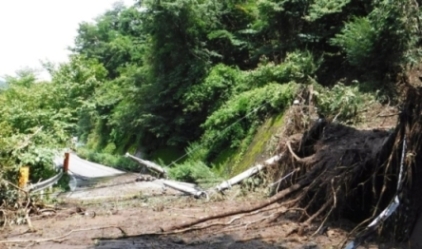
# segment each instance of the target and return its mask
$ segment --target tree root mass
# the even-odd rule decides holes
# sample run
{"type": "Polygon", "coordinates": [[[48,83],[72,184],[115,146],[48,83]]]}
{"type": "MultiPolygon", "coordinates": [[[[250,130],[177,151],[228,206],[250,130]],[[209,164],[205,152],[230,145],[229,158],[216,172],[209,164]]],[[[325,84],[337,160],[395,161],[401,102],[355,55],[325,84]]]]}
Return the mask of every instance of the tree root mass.
{"type": "MultiPolygon", "coordinates": [[[[362,240],[377,230],[379,235],[386,235],[398,241],[407,241],[410,236],[422,206],[422,197],[418,192],[422,187],[422,172],[420,168],[422,161],[422,155],[416,152],[421,151],[422,121],[422,102],[419,101],[422,96],[422,90],[408,85],[396,128],[390,131],[377,129],[367,130],[359,130],[340,124],[321,119],[317,120],[303,135],[301,140],[280,144],[278,153],[285,153],[289,155],[283,158],[273,171],[279,175],[274,175],[274,179],[278,179],[291,172],[295,172],[288,183],[284,183],[271,198],[252,206],[212,215],[164,229],[165,232],[169,233],[216,219],[257,211],[275,203],[283,204],[288,203],[290,208],[298,210],[307,218],[302,224],[306,227],[320,218],[315,234],[319,231],[328,219],[340,218],[350,220],[359,224],[353,231],[353,235],[357,235],[357,240],[362,240]],[[386,208],[397,194],[402,202],[397,210],[379,228],[368,228],[368,224],[386,208]],[[404,153],[402,183],[398,183],[404,138],[407,137],[407,149],[404,153]],[[398,190],[398,184],[403,186],[398,190]]],[[[269,217],[272,222],[278,220],[273,216],[269,217]]]]}

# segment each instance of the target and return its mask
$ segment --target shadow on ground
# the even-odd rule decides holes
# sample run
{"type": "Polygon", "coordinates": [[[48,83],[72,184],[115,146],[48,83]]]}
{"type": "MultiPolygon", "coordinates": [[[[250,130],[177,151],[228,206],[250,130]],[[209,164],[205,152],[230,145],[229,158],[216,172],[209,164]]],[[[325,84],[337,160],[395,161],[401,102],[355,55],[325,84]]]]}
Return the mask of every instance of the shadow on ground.
{"type": "MultiPolygon", "coordinates": [[[[97,241],[96,245],[89,249],[104,249],[121,248],[134,249],[145,248],[180,249],[184,248],[207,249],[225,248],[226,249],[257,249],[261,248],[272,249],[283,249],[292,248],[284,242],[272,243],[267,243],[258,239],[246,241],[239,241],[233,237],[228,235],[224,235],[205,239],[207,240],[196,239],[189,241],[177,236],[143,236],[127,238],[107,240],[101,240],[97,241]]],[[[316,244],[311,243],[293,248],[302,249],[316,249],[320,248],[316,244]]]]}

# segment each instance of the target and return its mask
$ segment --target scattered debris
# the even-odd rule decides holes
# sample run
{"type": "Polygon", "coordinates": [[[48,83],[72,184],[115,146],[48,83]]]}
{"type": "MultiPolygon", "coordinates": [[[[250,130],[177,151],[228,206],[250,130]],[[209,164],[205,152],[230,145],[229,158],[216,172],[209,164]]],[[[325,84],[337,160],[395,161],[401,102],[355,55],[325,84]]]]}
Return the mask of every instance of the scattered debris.
{"type": "Polygon", "coordinates": [[[209,221],[241,214],[253,213],[273,205],[283,205],[302,214],[298,219],[301,225],[297,230],[318,233],[323,229],[329,217],[345,217],[360,224],[350,233],[358,237],[346,248],[355,248],[365,239],[377,232],[382,235],[388,235],[398,241],[407,241],[410,237],[416,220],[422,209],[422,197],[419,193],[422,188],[422,168],[419,167],[422,162],[422,157],[417,152],[422,150],[422,120],[421,116],[422,104],[419,100],[422,96],[422,89],[408,86],[397,126],[393,131],[376,129],[360,130],[324,119],[319,119],[305,132],[300,140],[292,139],[280,144],[278,155],[270,159],[263,165],[258,165],[219,185],[218,190],[226,189],[259,171],[266,165],[279,161],[279,165],[273,165],[272,171],[280,173],[273,178],[281,179],[271,185],[277,185],[276,194],[269,199],[253,205],[210,215],[164,229],[168,233],[180,231],[209,221]],[[318,226],[311,229],[310,225],[320,218],[318,226]],[[290,181],[283,181],[288,177],[290,181]]]}
{"type": "Polygon", "coordinates": [[[137,182],[149,181],[147,182],[152,181],[158,180],[157,179],[157,178],[153,176],[149,175],[141,175],[134,180],[137,182]]]}

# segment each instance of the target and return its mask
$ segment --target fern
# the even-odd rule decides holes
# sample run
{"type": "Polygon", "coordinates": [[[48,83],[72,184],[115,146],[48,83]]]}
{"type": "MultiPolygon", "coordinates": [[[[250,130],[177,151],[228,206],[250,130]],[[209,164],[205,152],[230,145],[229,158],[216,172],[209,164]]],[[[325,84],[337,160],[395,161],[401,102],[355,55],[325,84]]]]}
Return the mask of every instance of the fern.
{"type": "Polygon", "coordinates": [[[340,33],[330,40],[330,44],[337,46],[343,49],[346,53],[348,61],[352,65],[358,66],[361,64],[366,64],[365,62],[372,54],[377,37],[377,34],[370,21],[367,17],[362,17],[360,18],[356,18],[351,22],[346,24],[340,33]]]}
{"type": "Polygon", "coordinates": [[[241,93],[235,96],[228,101],[220,108],[210,115],[206,121],[202,126],[205,130],[201,143],[208,148],[207,158],[211,159],[223,148],[230,148],[235,149],[241,146],[243,139],[254,134],[258,123],[264,119],[268,115],[279,112],[289,105],[293,99],[299,86],[293,82],[288,84],[269,83],[265,86],[241,93]]]}
{"type": "Polygon", "coordinates": [[[340,83],[330,89],[324,88],[319,88],[315,93],[317,96],[317,106],[320,115],[327,116],[336,117],[337,120],[342,121],[358,120],[359,116],[359,111],[363,109],[365,105],[367,105],[373,101],[374,101],[374,97],[372,95],[363,93],[359,91],[358,85],[352,86],[346,86],[340,83]]]}
{"type": "Polygon", "coordinates": [[[213,39],[220,39],[224,38],[230,41],[230,43],[234,46],[240,47],[248,45],[246,44],[248,43],[237,38],[236,37],[235,35],[226,30],[215,30],[217,31],[213,31],[209,34],[208,35],[208,39],[212,40],[213,39]]]}
{"type": "Polygon", "coordinates": [[[317,20],[327,15],[336,13],[340,13],[342,12],[344,7],[349,3],[350,3],[350,0],[317,0],[312,4],[311,4],[309,8],[309,12],[308,16],[305,17],[305,19],[312,22],[317,20]]]}

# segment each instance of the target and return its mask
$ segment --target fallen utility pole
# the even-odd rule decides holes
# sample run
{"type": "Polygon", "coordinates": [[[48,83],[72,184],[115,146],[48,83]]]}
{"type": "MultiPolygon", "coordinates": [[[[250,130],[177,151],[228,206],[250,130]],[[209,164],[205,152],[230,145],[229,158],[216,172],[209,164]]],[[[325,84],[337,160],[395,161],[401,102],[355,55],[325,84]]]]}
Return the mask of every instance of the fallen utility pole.
{"type": "Polygon", "coordinates": [[[206,192],[194,186],[190,186],[186,184],[182,183],[174,182],[175,181],[164,180],[163,183],[166,186],[184,193],[192,195],[197,198],[204,197],[208,198],[208,196],[206,192]]]}
{"type": "Polygon", "coordinates": [[[159,165],[153,162],[147,160],[141,159],[131,155],[127,152],[125,155],[125,156],[130,158],[135,161],[147,167],[148,169],[153,171],[159,174],[160,177],[167,178],[167,171],[159,165]]]}
{"type": "Polygon", "coordinates": [[[279,154],[266,160],[263,164],[259,164],[243,172],[228,180],[223,182],[219,185],[216,188],[216,190],[221,192],[222,191],[231,187],[231,186],[236,184],[247,178],[248,178],[265,168],[266,166],[271,165],[277,162],[282,158],[283,154],[279,154]]]}

